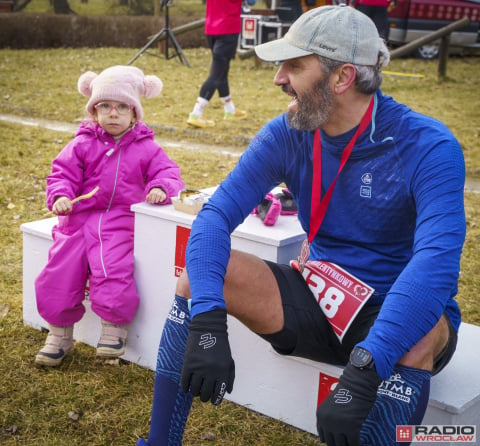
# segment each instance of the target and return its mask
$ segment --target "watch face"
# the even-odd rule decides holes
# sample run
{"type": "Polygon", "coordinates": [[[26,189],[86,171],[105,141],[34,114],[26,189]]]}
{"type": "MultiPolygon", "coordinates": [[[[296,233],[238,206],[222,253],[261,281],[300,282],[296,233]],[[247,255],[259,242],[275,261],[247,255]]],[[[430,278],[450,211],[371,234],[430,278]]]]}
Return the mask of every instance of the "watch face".
{"type": "Polygon", "coordinates": [[[364,367],[369,366],[372,362],[372,356],[370,352],[364,349],[359,347],[355,347],[352,351],[350,356],[350,360],[352,364],[356,367],[364,367]]]}

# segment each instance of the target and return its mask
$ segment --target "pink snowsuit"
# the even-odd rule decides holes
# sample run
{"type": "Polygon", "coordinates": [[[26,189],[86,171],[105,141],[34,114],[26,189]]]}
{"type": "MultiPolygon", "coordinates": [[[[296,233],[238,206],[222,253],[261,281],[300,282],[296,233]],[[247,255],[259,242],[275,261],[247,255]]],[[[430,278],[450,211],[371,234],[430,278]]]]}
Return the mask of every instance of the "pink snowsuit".
{"type": "Polygon", "coordinates": [[[117,142],[96,123],[86,121],[80,125],[74,139],[68,143],[52,163],[52,173],[48,176],[46,193],[47,207],[51,210],[56,198],[64,195],[71,199],[89,192],[99,185],[99,191],[90,198],[74,204],[72,212],[59,218],[52,231],[54,243],[50,249],[47,264],[35,281],[37,305],[40,315],[51,325],[68,326],[80,321],[85,311],[83,303],[86,279],[90,270],[90,297],[92,310],[104,320],[121,325],[131,323],[140,302],[133,276],[134,214],[130,209],[132,204],[143,201],[152,187],[161,187],[168,197],[162,204],[172,203],[170,197],[175,196],[184,186],[180,176],[180,169],[153,140],[154,132],[140,121],[117,142]]]}

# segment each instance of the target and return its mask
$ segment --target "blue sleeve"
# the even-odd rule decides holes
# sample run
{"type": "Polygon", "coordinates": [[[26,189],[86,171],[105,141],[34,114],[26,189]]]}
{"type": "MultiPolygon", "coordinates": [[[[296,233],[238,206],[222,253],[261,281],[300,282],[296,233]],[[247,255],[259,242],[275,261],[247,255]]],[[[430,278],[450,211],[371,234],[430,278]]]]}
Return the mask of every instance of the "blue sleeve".
{"type": "Polygon", "coordinates": [[[384,379],[388,378],[396,362],[433,328],[449,304],[456,295],[461,253],[466,231],[464,204],[465,167],[462,150],[455,138],[443,130],[443,137],[439,138],[438,133],[424,134],[416,141],[410,138],[409,143],[418,145],[425,144],[431,146],[429,150],[418,152],[423,159],[414,161],[417,165],[412,177],[411,187],[417,211],[413,250],[411,259],[388,292],[378,317],[365,340],[359,344],[372,353],[379,376],[384,379]]]}
{"type": "Polygon", "coordinates": [[[218,308],[225,308],[223,296],[223,284],[231,248],[230,235],[244,220],[271,189],[284,181],[281,165],[284,165],[284,156],[278,142],[273,136],[272,129],[277,134],[282,134],[283,119],[277,118],[271,122],[257,134],[235,167],[204,206],[193,223],[186,253],[186,267],[188,274],[192,299],[192,316],[218,308]]]}

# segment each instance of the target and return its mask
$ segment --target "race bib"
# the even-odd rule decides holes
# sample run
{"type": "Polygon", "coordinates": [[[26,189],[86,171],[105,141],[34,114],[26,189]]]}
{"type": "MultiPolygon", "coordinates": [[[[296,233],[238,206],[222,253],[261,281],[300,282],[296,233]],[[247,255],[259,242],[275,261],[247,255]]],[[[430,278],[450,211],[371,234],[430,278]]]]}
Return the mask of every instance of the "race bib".
{"type": "Polygon", "coordinates": [[[321,309],[328,320],[340,341],[342,341],[344,335],[361,309],[373,293],[374,289],[346,271],[334,263],[323,261],[307,261],[302,268],[298,260],[291,260],[290,266],[300,272],[316,299],[321,309]]]}

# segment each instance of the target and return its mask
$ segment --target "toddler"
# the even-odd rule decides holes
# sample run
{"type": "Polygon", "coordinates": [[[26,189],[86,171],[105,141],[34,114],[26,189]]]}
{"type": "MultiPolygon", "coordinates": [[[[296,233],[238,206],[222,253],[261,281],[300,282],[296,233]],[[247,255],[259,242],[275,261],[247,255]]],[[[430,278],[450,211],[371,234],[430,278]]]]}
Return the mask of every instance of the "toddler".
{"type": "Polygon", "coordinates": [[[85,311],[83,303],[86,281],[89,277],[91,309],[101,318],[102,329],[96,352],[98,357],[113,358],[124,355],[128,325],[134,317],[139,301],[134,278],[134,214],[130,209],[131,205],[144,200],[152,204],[166,204],[184,187],[178,165],[170,159],[154,140],[154,132],[142,122],[143,114],[140,97],[156,97],[164,86],[158,77],[144,74],[139,68],[128,66],[113,66],[100,73],[86,72],[78,79],[78,91],[89,98],[86,108],[89,117],[81,123],[75,136],[53,161],[51,174],[47,178],[46,199],[48,208],[59,218],[52,231],[53,244],[49,251],[47,264],[35,281],[36,300],[39,313],[49,324],[49,332],[44,347],[36,354],[35,363],[44,366],[58,366],[73,347],[73,325],[82,318],[85,311]]]}

